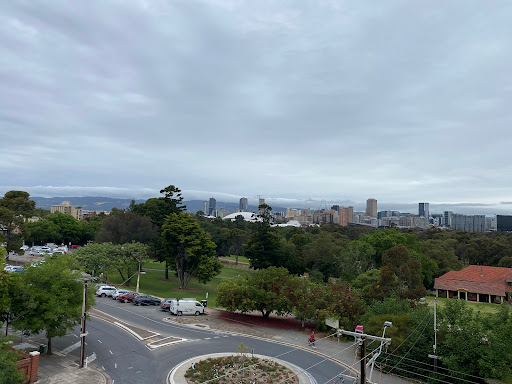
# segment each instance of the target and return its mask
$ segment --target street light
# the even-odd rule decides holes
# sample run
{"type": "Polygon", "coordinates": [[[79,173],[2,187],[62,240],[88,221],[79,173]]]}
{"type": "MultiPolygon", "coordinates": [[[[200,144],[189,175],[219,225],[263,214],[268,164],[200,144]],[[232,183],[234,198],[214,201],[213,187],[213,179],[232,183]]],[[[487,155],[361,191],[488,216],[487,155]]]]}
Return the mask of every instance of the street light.
{"type": "MultiPolygon", "coordinates": [[[[136,291],[137,295],[139,293],[140,277],[141,274],[145,274],[147,272],[141,271],[142,256],[141,251],[138,251],[138,253],[139,257],[137,258],[138,264],[137,280],[136,287],[136,291]]],[[[123,247],[121,247],[122,250],[126,249],[123,247]]],[[[134,253],[135,252],[132,252],[132,256],[134,253]]],[[[129,280],[131,277],[128,279],[129,280]]]]}

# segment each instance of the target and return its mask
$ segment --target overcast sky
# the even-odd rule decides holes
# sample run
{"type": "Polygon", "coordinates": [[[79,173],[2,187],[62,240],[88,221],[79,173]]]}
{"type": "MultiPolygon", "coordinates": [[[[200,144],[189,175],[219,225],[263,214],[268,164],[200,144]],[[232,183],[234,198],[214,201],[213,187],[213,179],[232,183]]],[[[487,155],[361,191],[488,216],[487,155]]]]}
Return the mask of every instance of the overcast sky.
{"type": "Polygon", "coordinates": [[[36,196],[88,196],[150,197],[171,183],[185,191],[185,199],[215,197],[219,200],[262,197],[288,205],[318,205],[321,200],[362,204],[370,196],[390,205],[428,203],[435,206],[484,209],[483,213],[511,211],[512,187],[512,1],[384,1],[340,0],[240,1],[142,0],[32,1],[0,1],[0,192],[21,188],[36,196]]]}

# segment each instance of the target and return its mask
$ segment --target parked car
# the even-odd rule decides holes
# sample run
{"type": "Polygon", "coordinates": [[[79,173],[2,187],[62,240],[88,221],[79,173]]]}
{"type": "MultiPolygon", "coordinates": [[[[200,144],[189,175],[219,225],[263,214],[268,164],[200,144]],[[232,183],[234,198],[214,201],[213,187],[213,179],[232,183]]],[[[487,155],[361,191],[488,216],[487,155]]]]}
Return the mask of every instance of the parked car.
{"type": "Polygon", "coordinates": [[[96,295],[99,296],[104,297],[108,296],[112,296],[112,295],[116,289],[116,287],[110,286],[103,286],[98,289],[97,288],[96,295]]]}
{"type": "Polygon", "coordinates": [[[20,247],[20,250],[26,251],[30,249],[31,248],[26,245],[22,245],[24,246],[20,247]]]}
{"type": "Polygon", "coordinates": [[[112,298],[113,300],[117,300],[119,295],[124,294],[130,292],[130,291],[123,289],[116,289],[114,293],[112,294],[112,298]]]}
{"type": "Polygon", "coordinates": [[[147,295],[139,295],[133,299],[133,304],[136,305],[159,305],[161,304],[161,300],[157,298],[147,295]]]}
{"type": "Polygon", "coordinates": [[[127,292],[129,293],[122,294],[118,296],[118,301],[126,303],[131,302],[133,301],[135,297],[140,295],[134,292],[127,292]]]}
{"type": "Polygon", "coordinates": [[[38,250],[30,250],[29,255],[32,256],[42,256],[44,255],[42,251],[38,250]]]}
{"type": "Polygon", "coordinates": [[[4,271],[8,272],[12,272],[16,267],[11,265],[7,265],[4,267],[4,271]]]}
{"type": "Polygon", "coordinates": [[[65,254],[67,253],[63,250],[55,249],[52,254],[65,254]]]}
{"type": "Polygon", "coordinates": [[[160,306],[162,311],[169,311],[170,307],[170,302],[178,300],[175,298],[167,298],[162,301],[160,306]]]}
{"type": "Polygon", "coordinates": [[[70,247],[68,248],[75,249],[79,248],[79,245],[70,245],[70,247]]]}

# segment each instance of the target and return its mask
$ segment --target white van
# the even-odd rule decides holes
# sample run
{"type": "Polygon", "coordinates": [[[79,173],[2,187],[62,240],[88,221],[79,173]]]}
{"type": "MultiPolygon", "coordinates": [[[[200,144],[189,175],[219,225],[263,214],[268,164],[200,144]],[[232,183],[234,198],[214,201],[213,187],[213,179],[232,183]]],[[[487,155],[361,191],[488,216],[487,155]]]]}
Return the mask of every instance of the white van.
{"type": "Polygon", "coordinates": [[[198,316],[201,314],[204,314],[204,308],[201,303],[194,299],[182,299],[176,300],[171,301],[169,308],[170,313],[179,316],[188,314],[192,314],[198,316]]]}

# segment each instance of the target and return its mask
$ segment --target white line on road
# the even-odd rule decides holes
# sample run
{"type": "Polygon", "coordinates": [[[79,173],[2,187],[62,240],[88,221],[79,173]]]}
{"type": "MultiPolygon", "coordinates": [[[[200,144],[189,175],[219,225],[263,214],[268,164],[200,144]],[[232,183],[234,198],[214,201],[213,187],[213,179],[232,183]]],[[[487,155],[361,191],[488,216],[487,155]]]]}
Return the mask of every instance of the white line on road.
{"type": "Polygon", "coordinates": [[[115,363],[115,368],[117,368],[117,363],[115,363]]]}
{"type": "Polygon", "coordinates": [[[204,338],[204,340],[210,340],[212,338],[204,338]]]}
{"type": "Polygon", "coordinates": [[[216,339],[220,338],[220,336],[215,336],[214,339],[216,339]]]}
{"type": "Polygon", "coordinates": [[[81,341],[79,341],[74,344],[68,347],[61,351],[61,353],[66,354],[67,354],[80,347],[81,343],[81,341]]]}
{"type": "Polygon", "coordinates": [[[110,354],[112,354],[114,353],[110,350],[109,349],[110,354]]]}
{"type": "Polygon", "coordinates": [[[105,367],[103,366],[102,367],[102,368],[105,372],[105,367]]]}
{"type": "Polygon", "coordinates": [[[87,362],[90,363],[94,361],[95,359],[96,361],[97,356],[94,352],[93,354],[87,357],[87,362]]]}
{"type": "Polygon", "coordinates": [[[98,339],[98,342],[101,343],[102,343],[102,341],[98,339]]]}

